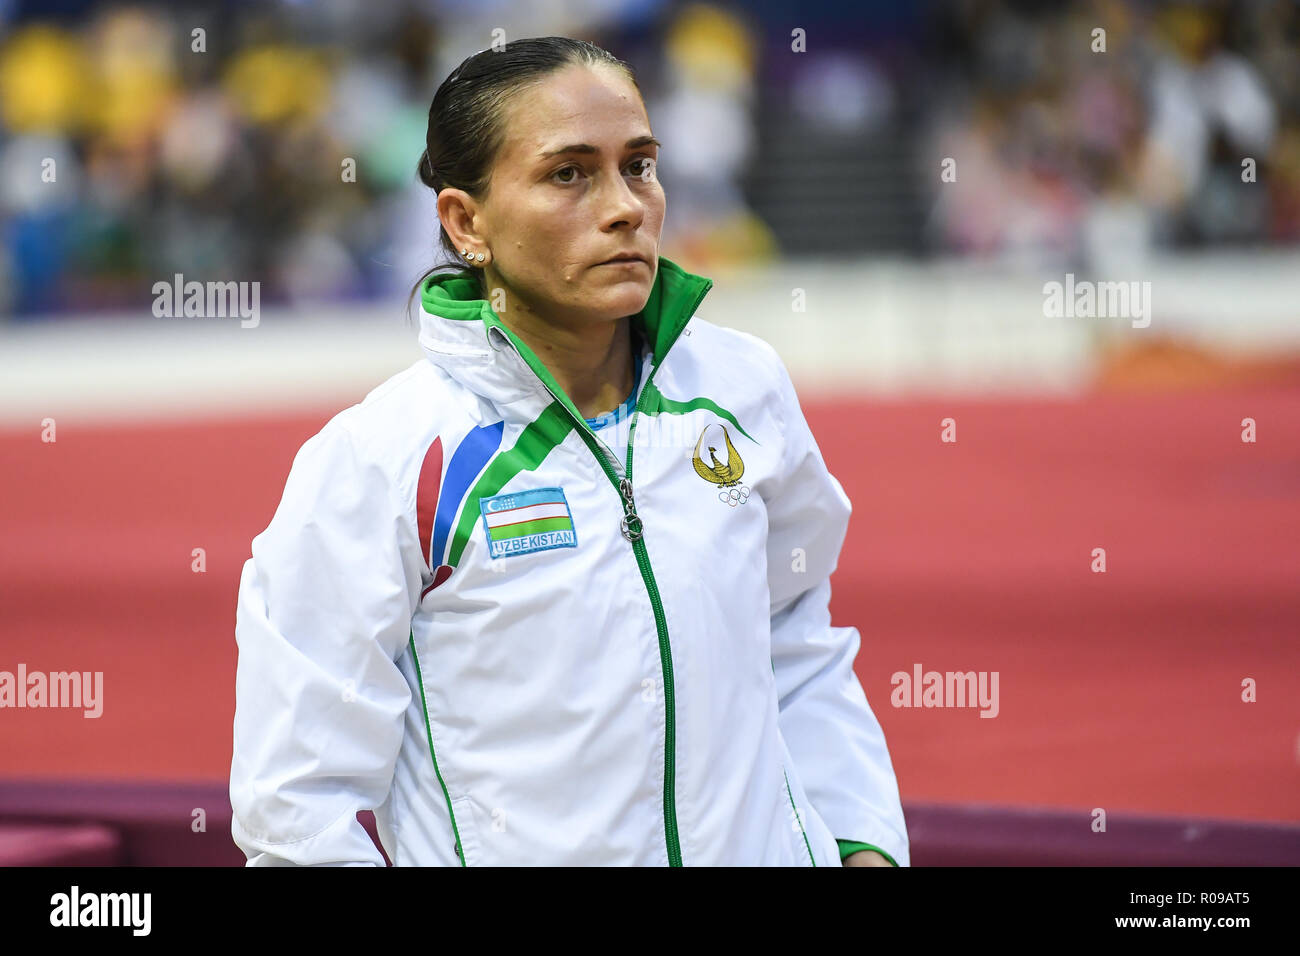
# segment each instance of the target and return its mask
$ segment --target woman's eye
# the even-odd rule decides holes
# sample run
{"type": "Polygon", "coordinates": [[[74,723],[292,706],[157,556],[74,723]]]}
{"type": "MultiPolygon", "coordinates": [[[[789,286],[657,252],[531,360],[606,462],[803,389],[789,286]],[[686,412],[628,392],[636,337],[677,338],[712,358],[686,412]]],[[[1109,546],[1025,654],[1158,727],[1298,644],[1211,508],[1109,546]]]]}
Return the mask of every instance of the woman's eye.
{"type": "MultiPolygon", "coordinates": [[[[633,170],[632,174],[638,178],[648,182],[655,178],[656,161],[649,157],[640,157],[632,162],[627,168],[633,170]]],[[[576,181],[576,175],[582,171],[577,165],[570,164],[555,171],[552,175],[553,180],[562,184],[570,184],[576,181]]]]}
{"type": "Polygon", "coordinates": [[[639,169],[634,175],[645,181],[649,181],[653,179],[655,174],[655,159],[648,157],[642,157],[633,161],[633,166],[639,163],[642,164],[639,169]]]}

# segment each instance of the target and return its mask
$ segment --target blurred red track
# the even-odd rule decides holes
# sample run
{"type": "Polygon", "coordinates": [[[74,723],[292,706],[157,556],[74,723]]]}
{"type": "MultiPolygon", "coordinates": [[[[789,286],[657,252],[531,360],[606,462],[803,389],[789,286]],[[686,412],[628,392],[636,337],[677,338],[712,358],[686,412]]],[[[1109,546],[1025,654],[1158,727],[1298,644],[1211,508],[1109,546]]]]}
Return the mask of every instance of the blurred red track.
{"type": "MultiPolygon", "coordinates": [[[[830,466],[855,504],[834,588],[834,623],[857,625],[863,637],[857,670],[889,740],[904,799],[1300,821],[1300,389],[1246,386],[1197,392],[1112,394],[1079,401],[810,402],[806,412],[830,466]],[[931,671],[999,671],[1000,713],[983,720],[975,709],[895,709],[889,676],[917,665],[931,671]],[[940,420],[957,420],[957,443],[940,443],[940,420]],[[1239,440],[1244,417],[1258,422],[1258,443],[1239,440]],[[1091,573],[1091,551],[1106,548],[1107,573],[1091,573]],[[1258,702],[1241,702],[1243,678],[1257,682],[1258,702]]],[[[105,671],[105,714],[85,720],[77,710],[4,710],[0,775],[218,782],[229,773],[233,705],[235,593],[251,539],[269,523],[295,451],[332,413],[313,416],[200,424],[79,427],[60,419],[57,443],[41,444],[38,422],[25,432],[1,431],[0,669],[105,671]],[[206,573],[191,571],[195,547],[206,550],[206,573]]]]}

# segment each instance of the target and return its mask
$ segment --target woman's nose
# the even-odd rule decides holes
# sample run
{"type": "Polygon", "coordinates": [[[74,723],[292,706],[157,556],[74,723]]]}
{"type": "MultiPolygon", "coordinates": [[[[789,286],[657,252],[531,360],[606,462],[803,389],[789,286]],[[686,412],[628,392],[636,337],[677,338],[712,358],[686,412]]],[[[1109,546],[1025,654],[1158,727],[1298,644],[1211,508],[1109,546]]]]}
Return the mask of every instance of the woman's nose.
{"type": "Polygon", "coordinates": [[[645,214],[644,202],[636,195],[623,177],[620,175],[613,178],[603,198],[604,219],[607,225],[614,225],[620,222],[627,222],[634,226],[639,225],[645,214]]]}

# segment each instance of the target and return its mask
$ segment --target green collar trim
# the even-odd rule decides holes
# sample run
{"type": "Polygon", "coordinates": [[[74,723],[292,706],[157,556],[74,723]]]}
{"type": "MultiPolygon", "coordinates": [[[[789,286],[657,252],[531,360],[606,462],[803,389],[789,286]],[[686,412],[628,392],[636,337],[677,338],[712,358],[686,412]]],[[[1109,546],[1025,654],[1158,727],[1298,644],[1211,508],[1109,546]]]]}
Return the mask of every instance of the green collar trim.
{"type": "MultiPolygon", "coordinates": [[[[638,329],[653,349],[655,366],[660,364],[713,284],[711,279],[689,273],[670,260],[660,256],[655,281],[645,306],[632,318],[638,329]]],[[[480,298],[476,279],[446,273],[429,276],[420,286],[422,306],[429,312],[450,320],[463,321],[482,320],[486,328],[499,327],[518,345],[520,341],[503,323],[491,307],[489,300],[480,298]]]]}

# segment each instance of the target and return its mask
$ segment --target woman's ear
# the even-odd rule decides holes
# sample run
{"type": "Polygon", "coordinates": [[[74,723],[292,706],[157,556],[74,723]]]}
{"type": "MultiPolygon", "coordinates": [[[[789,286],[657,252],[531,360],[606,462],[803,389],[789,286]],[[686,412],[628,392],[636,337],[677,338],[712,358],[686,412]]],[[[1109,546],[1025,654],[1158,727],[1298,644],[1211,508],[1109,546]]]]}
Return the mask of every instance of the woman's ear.
{"type": "Polygon", "coordinates": [[[485,245],[481,237],[475,234],[473,224],[477,205],[471,196],[463,190],[452,188],[445,188],[438,193],[436,207],[439,220],[463,260],[470,261],[461,253],[462,249],[472,255],[485,251],[485,245]]]}

